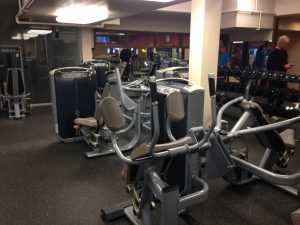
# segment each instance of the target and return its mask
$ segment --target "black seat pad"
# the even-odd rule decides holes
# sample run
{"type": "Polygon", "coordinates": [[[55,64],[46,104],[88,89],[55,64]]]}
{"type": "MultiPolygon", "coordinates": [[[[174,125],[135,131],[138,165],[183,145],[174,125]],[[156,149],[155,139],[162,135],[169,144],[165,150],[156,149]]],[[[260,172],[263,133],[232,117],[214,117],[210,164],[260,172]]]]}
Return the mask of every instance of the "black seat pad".
{"type": "MultiPolygon", "coordinates": [[[[255,135],[259,141],[265,148],[269,148],[274,151],[277,152],[284,152],[285,150],[285,144],[277,130],[273,130],[275,129],[271,130],[260,133],[255,134],[255,135]]],[[[270,124],[270,123],[268,119],[263,113],[259,106],[255,104],[251,106],[251,109],[255,116],[260,127],[261,126],[266,125],[270,124]]]]}

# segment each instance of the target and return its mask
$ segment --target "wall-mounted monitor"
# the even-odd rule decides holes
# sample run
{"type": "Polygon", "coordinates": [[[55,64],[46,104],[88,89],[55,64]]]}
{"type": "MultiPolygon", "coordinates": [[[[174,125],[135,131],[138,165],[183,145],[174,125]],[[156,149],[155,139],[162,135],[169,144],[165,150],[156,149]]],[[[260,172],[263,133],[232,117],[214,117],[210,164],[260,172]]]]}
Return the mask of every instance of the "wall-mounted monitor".
{"type": "Polygon", "coordinates": [[[96,36],[96,43],[108,43],[109,41],[109,37],[107,36],[96,36]]]}

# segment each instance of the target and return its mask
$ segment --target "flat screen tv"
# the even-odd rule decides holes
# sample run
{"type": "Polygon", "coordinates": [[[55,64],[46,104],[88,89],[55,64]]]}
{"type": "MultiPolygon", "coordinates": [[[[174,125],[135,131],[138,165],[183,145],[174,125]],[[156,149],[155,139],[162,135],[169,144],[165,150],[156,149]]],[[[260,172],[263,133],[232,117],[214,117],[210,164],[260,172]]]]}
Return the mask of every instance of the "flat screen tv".
{"type": "Polygon", "coordinates": [[[107,36],[96,36],[96,43],[108,43],[109,41],[109,37],[107,36]]]}

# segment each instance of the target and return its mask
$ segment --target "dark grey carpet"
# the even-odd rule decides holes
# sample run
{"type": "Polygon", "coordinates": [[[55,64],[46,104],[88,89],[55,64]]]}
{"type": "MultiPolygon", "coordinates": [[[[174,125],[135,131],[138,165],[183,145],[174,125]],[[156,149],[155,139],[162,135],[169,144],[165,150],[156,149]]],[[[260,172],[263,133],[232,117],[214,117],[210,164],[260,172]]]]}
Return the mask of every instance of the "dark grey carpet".
{"type": "MultiPolygon", "coordinates": [[[[54,134],[53,121],[50,107],[34,108],[32,114],[24,120],[9,120],[5,112],[0,112],[0,225],[88,225],[111,224],[120,225],[129,223],[125,218],[105,224],[99,216],[101,207],[128,199],[120,175],[122,165],[115,155],[87,160],[84,156],[84,152],[91,150],[83,143],[64,144],[58,141],[54,134]]],[[[273,187],[262,182],[257,182],[250,185],[239,187],[233,187],[221,179],[208,181],[210,189],[208,200],[196,208],[190,215],[181,220],[181,224],[218,225],[286,225],[291,224],[289,214],[300,206],[297,199],[273,187]]],[[[255,161],[261,148],[254,139],[250,137],[251,153],[255,161]]],[[[291,165],[293,169],[300,164],[297,152],[291,165]]]]}

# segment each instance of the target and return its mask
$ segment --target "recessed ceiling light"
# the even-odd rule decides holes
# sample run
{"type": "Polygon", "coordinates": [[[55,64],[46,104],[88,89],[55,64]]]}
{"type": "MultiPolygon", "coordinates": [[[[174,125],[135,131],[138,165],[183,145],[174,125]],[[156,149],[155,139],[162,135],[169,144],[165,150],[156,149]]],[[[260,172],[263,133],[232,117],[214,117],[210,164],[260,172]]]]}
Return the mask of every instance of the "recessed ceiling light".
{"type": "Polygon", "coordinates": [[[70,6],[64,7],[57,10],[56,13],[57,16],[56,21],[60,23],[85,24],[88,24],[93,23],[104,20],[108,18],[108,11],[106,6],[102,5],[72,5],[70,6]]]}
{"type": "MultiPolygon", "coordinates": [[[[38,36],[38,34],[36,34],[24,33],[23,36],[26,37],[33,38],[38,36]]],[[[22,34],[18,35],[21,36],[21,35],[22,34]]]]}
{"type": "MultiPolygon", "coordinates": [[[[38,36],[37,34],[33,34],[23,33],[23,37],[25,37],[34,38],[38,36]]],[[[19,36],[22,37],[22,34],[18,34],[15,36],[19,36]]]]}
{"type": "Polygon", "coordinates": [[[31,34],[44,35],[52,33],[52,30],[40,30],[35,29],[27,31],[28,34],[31,34]]]}
{"type": "Polygon", "coordinates": [[[21,39],[27,40],[31,38],[34,38],[38,36],[38,34],[30,33],[18,33],[11,37],[13,40],[23,40],[21,39]]]}
{"type": "Polygon", "coordinates": [[[31,37],[24,37],[22,38],[21,36],[17,35],[16,36],[12,36],[11,39],[16,40],[27,40],[31,37]]]}

